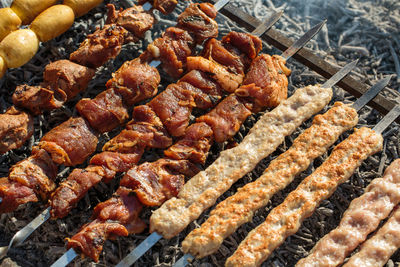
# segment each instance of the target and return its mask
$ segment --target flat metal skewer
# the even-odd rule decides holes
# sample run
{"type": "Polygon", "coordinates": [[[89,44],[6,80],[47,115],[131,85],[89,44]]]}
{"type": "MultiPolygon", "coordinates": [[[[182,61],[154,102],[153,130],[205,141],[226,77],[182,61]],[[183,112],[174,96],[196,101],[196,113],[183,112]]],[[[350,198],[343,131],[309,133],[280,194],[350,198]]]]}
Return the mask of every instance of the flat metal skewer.
{"type": "MultiPolygon", "coordinates": [[[[359,111],[363,107],[377,95],[378,95],[381,90],[386,87],[390,80],[392,76],[389,76],[383,79],[382,79],[372,86],[359,98],[354,102],[352,106],[355,110],[359,111]]],[[[330,87],[334,85],[333,81],[336,81],[336,83],[346,76],[355,66],[358,60],[357,60],[348,64],[344,67],[328,80],[325,84],[331,85],[330,87]]],[[[190,262],[195,257],[190,254],[184,254],[172,267],[183,267],[187,266],[190,262]]],[[[391,120],[397,119],[398,114],[393,116],[391,120]]],[[[126,265],[121,265],[124,266],[126,265]]]]}
{"type": "Polygon", "coordinates": [[[390,112],[386,114],[384,118],[373,128],[373,130],[379,133],[383,133],[384,130],[399,117],[400,113],[400,106],[398,103],[390,112]]]}
{"type": "MultiPolygon", "coordinates": [[[[149,249],[155,244],[154,240],[157,239],[157,241],[163,237],[155,232],[147,238],[138,246],[133,250],[116,266],[118,267],[129,266],[133,264],[138,259],[149,249]],[[148,245],[153,244],[150,246],[148,245]]],[[[287,60],[291,57],[298,51],[310,40],[317,34],[326,22],[326,20],[323,20],[312,28],[307,32],[297,41],[285,51],[280,55],[287,60]]],[[[262,32],[259,28],[261,27],[266,28],[264,22],[254,30],[251,34],[258,33],[258,36],[262,35],[268,28],[272,27],[272,25],[262,32]]],[[[342,73],[346,72],[344,76],[353,69],[357,62],[357,60],[345,66],[346,70],[341,72],[342,73]]]]}

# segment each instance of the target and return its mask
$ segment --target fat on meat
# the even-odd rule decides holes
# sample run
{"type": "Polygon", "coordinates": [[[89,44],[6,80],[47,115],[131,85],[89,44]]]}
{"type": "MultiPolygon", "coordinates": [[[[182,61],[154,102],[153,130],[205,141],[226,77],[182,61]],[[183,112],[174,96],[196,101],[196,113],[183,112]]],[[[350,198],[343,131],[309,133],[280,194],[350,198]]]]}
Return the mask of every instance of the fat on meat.
{"type": "Polygon", "coordinates": [[[54,128],[42,137],[37,147],[45,150],[50,154],[52,159],[55,163],[60,165],[63,164],[67,166],[72,166],[83,163],[87,158],[90,155],[95,151],[98,141],[97,134],[90,128],[88,123],[81,117],[72,118],[54,128]]]}
{"type": "Polygon", "coordinates": [[[76,104],[76,108],[80,115],[87,120],[91,127],[101,133],[110,131],[120,125],[124,123],[129,117],[127,107],[123,103],[122,97],[111,88],[104,91],[99,94],[93,99],[87,98],[83,98],[76,104]]]}
{"type": "Polygon", "coordinates": [[[114,76],[106,83],[106,87],[110,89],[114,89],[116,93],[120,94],[124,103],[129,106],[150,98],[157,94],[158,89],[157,89],[161,79],[157,69],[142,61],[138,58],[130,61],[126,61],[116,72],[112,74],[114,76]]]}
{"type": "Polygon", "coordinates": [[[13,149],[18,148],[28,140],[32,135],[34,131],[34,126],[33,117],[29,114],[25,112],[14,107],[10,107],[5,113],[0,115],[0,154],[5,153],[13,149]]]}

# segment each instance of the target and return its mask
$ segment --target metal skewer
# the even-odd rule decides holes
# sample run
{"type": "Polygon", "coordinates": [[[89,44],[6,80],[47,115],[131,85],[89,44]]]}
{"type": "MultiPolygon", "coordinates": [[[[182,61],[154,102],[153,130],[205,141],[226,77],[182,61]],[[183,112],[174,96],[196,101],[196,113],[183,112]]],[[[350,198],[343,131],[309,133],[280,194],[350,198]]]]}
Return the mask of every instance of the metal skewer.
{"type": "Polygon", "coordinates": [[[377,124],[373,129],[373,130],[379,133],[383,133],[384,130],[399,117],[400,113],[400,105],[398,104],[377,124]]]}
{"type": "MultiPolygon", "coordinates": [[[[120,263],[116,265],[116,267],[129,266],[131,265],[145,253],[149,249],[163,237],[155,232],[154,232],[125,257],[120,263]]],[[[287,60],[291,57],[298,51],[310,40],[317,34],[326,22],[326,20],[323,20],[308,31],[304,35],[285,51],[280,55],[287,60]]],[[[344,77],[348,73],[353,69],[357,62],[357,60],[347,65],[340,71],[345,72],[344,77]],[[347,70],[342,70],[345,68],[347,70]]],[[[254,34],[254,32],[259,33],[259,36],[265,32],[259,32],[259,27],[263,27],[263,25],[258,26],[255,30],[251,33],[254,34]]],[[[339,80],[343,78],[342,76],[339,80]]]]}
{"type": "MultiPolygon", "coordinates": [[[[382,89],[386,87],[390,80],[392,76],[387,76],[386,78],[382,79],[372,86],[359,98],[352,104],[353,108],[358,111],[362,108],[376,96],[377,96],[382,89]]],[[[349,73],[349,69],[353,69],[355,66],[358,60],[357,60],[348,64],[343,68],[339,71],[326,82],[325,82],[323,86],[330,87],[334,85],[333,81],[336,81],[336,83],[342,79],[344,73],[349,73]]],[[[194,257],[193,255],[187,253],[182,256],[172,267],[183,267],[187,266],[194,257]]],[[[384,118],[389,117],[385,120],[390,123],[399,116],[400,112],[400,106],[396,114],[393,108],[393,115],[388,115],[384,118]]],[[[384,128],[387,128],[387,123],[381,123],[386,125],[384,128]]],[[[380,121],[383,122],[384,120],[380,121]]]]}

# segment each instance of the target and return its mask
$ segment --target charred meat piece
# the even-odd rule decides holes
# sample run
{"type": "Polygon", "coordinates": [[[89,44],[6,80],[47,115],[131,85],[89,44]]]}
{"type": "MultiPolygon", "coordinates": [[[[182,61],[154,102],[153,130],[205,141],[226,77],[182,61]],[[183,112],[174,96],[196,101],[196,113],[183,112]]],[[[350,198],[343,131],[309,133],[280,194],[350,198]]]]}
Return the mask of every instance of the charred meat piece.
{"type": "Polygon", "coordinates": [[[197,119],[198,122],[204,122],[208,124],[213,130],[214,136],[216,142],[223,142],[228,140],[235,135],[238,131],[240,126],[248,116],[252,114],[246,107],[246,102],[241,99],[235,95],[232,94],[227,97],[217,105],[217,107],[207,114],[202,116],[197,119]]]}
{"type": "Polygon", "coordinates": [[[179,81],[176,85],[180,87],[185,90],[192,92],[193,100],[194,98],[195,107],[199,108],[200,109],[207,109],[213,107],[219,99],[221,97],[218,95],[214,98],[210,95],[205,92],[204,93],[201,89],[194,86],[189,83],[185,82],[179,81]]]}
{"type": "Polygon", "coordinates": [[[70,56],[70,60],[79,64],[92,68],[96,68],[101,66],[110,59],[114,58],[120,53],[122,46],[125,42],[131,38],[131,34],[127,30],[120,26],[113,24],[110,25],[105,25],[103,29],[97,29],[94,33],[89,35],[85,41],[81,43],[80,47],[74,52],[70,56]]]}
{"type": "Polygon", "coordinates": [[[262,43],[261,39],[251,34],[232,31],[222,38],[222,42],[227,49],[234,53],[239,54],[243,54],[249,59],[249,63],[253,59],[257,57],[258,53],[262,50],[262,43]],[[240,53],[237,52],[239,49],[240,53]]]}
{"type": "Polygon", "coordinates": [[[125,62],[118,70],[118,71],[113,74],[113,78],[109,80],[106,84],[107,88],[112,88],[121,95],[124,103],[129,106],[154,96],[157,92],[157,88],[159,84],[161,79],[159,74],[156,68],[152,67],[146,63],[141,61],[138,58],[133,60],[125,62]]]}
{"type": "Polygon", "coordinates": [[[56,185],[53,181],[55,180],[57,173],[57,168],[52,161],[50,155],[44,150],[40,149],[32,151],[32,156],[17,163],[11,167],[8,179],[30,188],[42,199],[45,200],[49,197],[51,192],[55,189],[56,185]]]}
{"type": "Polygon", "coordinates": [[[166,148],[172,144],[172,140],[157,114],[147,105],[140,105],[142,106],[135,107],[133,111],[132,120],[127,124],[126,129],[137,132],[140,136],[141,139],[140,143],[145,146],[155,148],[166,148]]]}
{"type": "Polygon", "coordinates": [[[126,228],[122,225],[116,222],[112,221],[105,221],[95,220],[83,226],[78,233],[71,238],[67,238],[68,244],[68,248],[73,248],[78,250],[95,261],[98,262],[101,251],[106,240],[115,238],[118,236],[128,236],[128,232],[126,228]]]}
{"type": "Polygon", "coordinates": [[[6,213],[11,212],[18,208],[21,205],[30,202],[35,202],[39,201],[33,189],[30,188],[15,181],[11,181],[6,177],[4,178],[0,178],[0,213],[6,213]]]}
{"type": "Polygon", "coordinates": [[[225,91],[230,92],[234,92],[239,86],[242,83],[244,76],[243,74],[235,74],[230,72],[225,66],[218,63],[212,60],[207,59],[202,57],[187,57],[187,67],[188,71],[194,70],[198,70],[202,71],[206,73],[216,81],[225,91]]]}
{"type": "Polygon", "coordinates": [[[81,169],[74,169],[67,179],[61,183],[53,193],[50,201],[51,211],[50,211],[52,218],[62,218],[66,216],[76,205],[81,198],[86,194],[88,190],[101,181],[102,177],[96,173],[81,169]]]}
{"type": "Polygon", "coordinates": [[[151,141],[150,136],[146,136],[146,133],[142,134],[139,132],[134,130],[130,130],[124,129],[116,136],[106,143],[103,147],[103,151],[110,151],[122,153],[130,153],[134,151],[139,147],[144,147],[147,143],[151,141]]]}
{"type": "Polygon", "coordinates": [[[266,108],[267,107],[276,107],[279,103],[287,98],[287,91],[288,81],[287,76],[290,75],[290,70],[285,65],[285,60],[281,57],[276,55],[272,56],[263,53],[254,60],[243,82],[243,85],[234,92],[241,97],[251,97],[254,104],[253,111],[256,112],[266,108]]]}
{"type": "Polygon", "coordinates": [[[12,97],[13,102],[15,106],[29,110],[32,114],[36,115],[40,114],[45,110],[52,110],[61,107],[67,100],[67,96],[65,92],[59,89],[53,89],[41,86],[31,86],[24,84],[26,85],[18,85],[12,97]]]}
{"type": "Polygon", "coordinates": [[[206,40],[202,53],[202,57],[211,60],[215,61],[222,65],[226,67],[226,68],[230,73],[244,75],[244,70],[245,72],[244,65],[240,57],[234,53],[232,53],[224,47],[222,43],[218,40],[214,38],[206,40]]]}
{"type": "Polygon", "coordinates": [[[137,2],[141,5],[142,5],[147,2],[150,2],[154,8],[158,10],[164,14],[168,14],[172,12],[176,6],[178,2],[178,0],[140,0],[137,2]]]}
{"type": "Polygon", "coordinates": [[[189,119],[192,109],[195,105],[193,96],[193,92],[189,91],[178,84],[170,84],[169,86],[148,104],[154,111],[158,116],[169,133],[173,136],[182,136],[189,123],[189,119]]]}
{"type": "Polygon", "coordinates": [[[43,77],[44,81],[44,85],[52,90],[57,91],[63,91],[66,95],[68,101],[74,97],[79,93],[87,88],[89,82],[93,77],[95,73],[95,70],[75,63],[68,60],[58,60],[47,65],[44,72],[43,77]]]}
{"type": "Polygon", "coordinates": [[[95,220],[83,226],[78,233],[68,240],[68,247],[71,248],[79,249],[82,253],[96,261],[98,261],[100,253],[105,241],[119,236],[126,236],[130,233],[139,233],[143,231],[145,227],[145,223],[138,217],[143,207],[136,197],[133,191],[126,188],[120,187],[111,199],[97,205],[94,210],[94,214],[95,220]]]}
{"type": "Polygon", "coordinates": [[[184,182],[184,174],[191,176],[198,172],[197,168],[191,163],[185,160],[180,161],[165,159],[160,159],[154,162],[146,162],[129,170],[121,180],[120,185],[131,189],[135,192],[141,203],[142,203],[148,206],[157,206],[162,204],[166,200],[177,195],[184,182]]]}
{"type": "Polygon", "coordinates": [[[143,206],[138,200],[133,190],[122,186],[120,186],[115,193],[112,198],[104,202],[98,204],[94,209],[93,218],[104,221],[110,220],[118,222],[126,227],[129,233],[138,233],[142,231],[145,225],[138,217],[141,211],[143,206]]]}
{"type": "Polygon", "coordinates": [[[172,159],[181,160],[187,159],[191,162],[204,164],[206,160],[213,138],[213,132],[210,126],[203,122],[193,124],[188,127],[184,136],[180,140],[170,147],[164,152],[165,156],[172,159]]]}
{"type": "Polygon", "coordinates": [[[180,77],[186,68],[186,58],[193,54],[196,42],[188,32],[179,28],[171,27],[166,29],[162,36],[162,37],[156,39],[153,43],[148,45],[147,51],[151,54],[153,58],[159,59],[163,63],[162,68],[166,73],[174,78],[180,77]]]}
{"type": "Polygon", "coordinates": [[[57,164],[63,164],[67,166],[72,166],[83,163],[89,155],[95,151],[98,140],[97,135],[90,128],[87,122],[83,118],[79,117],[77,118],[71,118],[67,121],[54,128],[45,135],[42,138],[38,145],[38,147],[47,151],[51,156],[53,161],[57,164]]]}
{"type": "Polygon", "coordinates": [[[27,140],[32,136],[34,130],[33,127],[33,120],[32,116],[24,112],[19,110],[14,107],[10,107],[5,113],[0,115],[0,154],[5,153],[10,150],[20,147],[27,140]]]}
{"type": "MultiPolygon", "coordinates": [[[[114,172],[124,172],[128,170],[137,164],[141,157],[144,151],[143,147],[136,147],[136,151],[129,153],[124,153],[105,151],[95,155],[91,159],[89,163],[96,166],[100,166],[106,169],[112,170],[114,172]]],[[[108,177],[103,177],[106,179],[108,177]]]]}
{"type": "Polygon", "coordinates": [[[223,94],[223,90],[219,84],[213,80],[205,73],[201,71],[197,70],[193,70],[184,75],[180,80],[180,82],[185,82],[190,84],[195,87],[200,89],[204,94],[200,96],[195,97],[196,106],[199,108],[206,109],[213,107],[221,98],[223,94]]]}
{"type": "Polygon", "coordinates": [[[129,116],[127,109],[123,104],[122,97],[116,93],[114,89],[109,89],[97,95],[94,99],[86,98],[82,99],[77,103],[76,107],[81,116],[87,120],[91,127],[102,133],[107,132],[111,130],[120,125],[127,120],[129,116]]]}
{"type": "Polygon", "coordinates": [[[114,4],[107,4],[108,11],[106,24],[115,24],[124,28],[130,32],[134,34],[134,36],[138,38],[142,38],[145,32],[150,29],[153,25],[155,20],[153,16],[150,12],[145,12],[141,6],[134,5],[133,7],[128,8],[124,10],[116,11],[114,4]]]}
{"type": "Polygon", "coordinates": [[[218,36],[218,25],[214,19],[216,16],[217,12],[211,4],[207,3],[195,4],[197,3],[192,3],[179,15],[177,27],[181,28],[187,31],[195,36],[196,43],[201,44],[205,40],[209,38],[214,38],[218,36]]]}

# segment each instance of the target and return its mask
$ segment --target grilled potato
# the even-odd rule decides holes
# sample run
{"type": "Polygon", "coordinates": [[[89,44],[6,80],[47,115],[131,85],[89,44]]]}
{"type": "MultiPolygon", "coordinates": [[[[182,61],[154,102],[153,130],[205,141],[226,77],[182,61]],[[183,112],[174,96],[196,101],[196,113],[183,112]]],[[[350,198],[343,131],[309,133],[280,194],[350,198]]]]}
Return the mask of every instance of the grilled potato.
{"type": "Polygon", "coordinates": [[[22,21],[22,24],[25,25],[30,24],[35,18],[37,16],[43,11],[49,7],[57,3],[59,1],[57,0],[14,0],[11,6],[11,8],[19,17],[22,21]]]}
{"type": "Polygon", "coordinates": [[[69,6],[74,10],[76,18],[86,14],[87,13],[92,9],[97,6],[103,2],[103,0],[64,0],[63,4],[69,6]]]}
{"type": "Polygon", "coordinates": [[[41,42],[45,42],[54,38],[60,35],[69,29],[73,23],[75,18],[73,9],[66,5],[56,5],[47,9],[38,15],[30,25],[30,29],[35,32],[41,42]]]}
{"type": "Polygon", "coordinates": [[[12,32],[3,39],[0,43],[0,55],[4,60],[8,68],[16,68],[21,66],[28,62],[36,53],[38,49],[39,45],[39,41],[37,36],[32,30],[28,29],[19,29],[19,30],[12,32]]]}
{"type": "Polygon", "coordinates": [[[4,75],[7,69],[6,63],[5,62],[3,58],[3,57],[0,56],[0,77],[1,79],[4,75]]]}
{"type": "Polygon", "coordinates": [[[0,41],[6,37],[9,33],[18,29],[21,24],[21,20],[15,12],[10,8],[1,8],[0,11],[0,41]]]}

